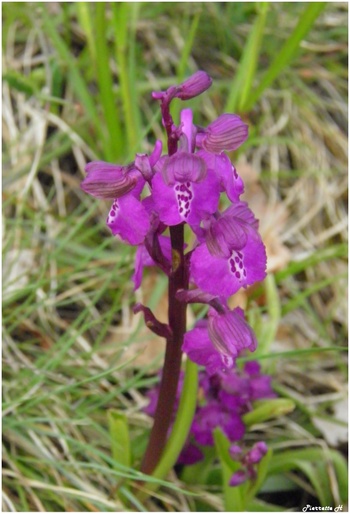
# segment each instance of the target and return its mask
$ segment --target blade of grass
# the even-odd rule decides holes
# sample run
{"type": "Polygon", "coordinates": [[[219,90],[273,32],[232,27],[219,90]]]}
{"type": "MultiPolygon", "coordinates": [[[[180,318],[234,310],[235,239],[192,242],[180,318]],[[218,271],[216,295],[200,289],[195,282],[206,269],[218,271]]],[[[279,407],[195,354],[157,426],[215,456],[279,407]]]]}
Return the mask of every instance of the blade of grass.
{"type": "MultiPolygon", "coordinates": [[[[348,348],[339,346],[334,346],[330,347],[324,347],[308,348],[304,349],[281,352],[274,352],[274,353],[256,356],[241,357],[237,359],[237,363],[245,362],[252,360],[258,360],[282,358],[289,358],[287,359],[296,358],[305,358],[306,355],[311,354],[316,354],[322,352],[346,352],[348,348]]],[[[312,342],[309,343],[312,344],[312,342]]]]}
{"type": "Polygon", "coordinates": [[[97,132],[97,134],[104,142],[105,136],[103,132],[98,114],[92,97],[80,72],[75,59],[64,41],[58,32],[54,23],[45,8],[42,9],[43,22],[45,29],[64,64],[68,67],[71,81],[74,91],[84,106],[97,132]]]}
{"type": "Polygon", "coordinates": [[[106,5],[103,1],[95,4],[95,39],[96,53],[98,57],[96,62],[97,66],[97,79],[99,87],[100,95],[99,95],[107,126],[108,132],[107,144],[104,149],[107,160],[115,161],[125,154],[125,144],[117,112],[116,99],[113,92],[113,80],[110,68],[110,59],[109,50],[107,42],[108,24],[106,17],[106,5]]]}
{"type": "Polygon", "coordinates": [[[262,2],[257,5],[259,10],[256,20],[250,33],[249,38],[244,48],[240,62],[238,71],[231,85],[229,97],[225,106],[225,112],[231,112],[240,111],[244,110],[245,104],[250,94],[256,71],[258,58],[265,26],[266,18],[269,6],[268,2],[262,2]]]}
{"type": "Polygon", "coordinates": [[[179,63],[177,67],[177,77],[180,82],[184,80],[185,76],[186,70],[195,39],[195,37],[197,30],[201,14],[201,11],[198,11],[193,18],[193,19],[188,32],[184,47],[183,46],[181,57],[179,63]]]}
{"type": "Polygon", "coordinates": [[[280,301],[274,275],[269,274],[264,281],[264,289],[266,294],[268,318],[267,320],[261,317],[261,313],[257,312],[252,309],[250,312],[249,322],[253,327],[256,333],[259,343],[258,349],[255,353],[255,357],[268,353],[276,335],[281,316],[281,310],[280,301]]]}
{"type": "Polygon", "coordinates": [[[244,106],[245,111],[250,111],[254,105],[258,100],[266,88],[269,87],[281,72],[292,60],[299,49],[300,43],[310,30],[314,24],[317,18],[326,6],[328,2],[316,2],[312,3],[308,3],[304,11],[300,16],[299,21],[295,29],[273,61],[265,74],[256,90],[251,94],[244,106]]]}
{"type": "Polygon", "coordinates": [[[117,59],[122,102],[124,112],[127,138],[127,148],[129,152],[137,149],[137,144],[140,140],[140,131],[139,118],[137,106],[136,80],[135,63],[135,33],[136,13],[135,4],[123,3],[112,3],[112,22],[114,27],[115,39],[115,50],[117,59]]]}
{"type": "MultiPolygon", "coordinates": [[[[193,18],[191,22],[190,19],[186,20],[189,27],[188,31],[187,28],[184,31],[187,35],[184,46],[182,50],[181,57],[179,63],[177,67],[177,80],[180,84],[185,78],[189,60],[195,39],[196,34],[201,14],[201,11],[198,11],[193,18]]],[[[172,107],[172,112],[174,119],[178,121],[180,112],[183,107],[183,102],[176,102],[172,107]]]]}
{"type": "Polygon", "coordinates": [[[313,294],[323,289],[329,285],[335,282],[337,279],[344,278],[348,275],[346,274],[340,274],[333,276],[318,282],[312,285],[295,296],[283,305],[282,310],[282,316],[283,316],[299,307],[303,302],[304,300],[313,294]]]}
{"type": "Polygon", "coordinates": [[[93,63],[96,64],[97,59],[95,43],[94,44],[93,25],[91,15],[91,4],[87,2],[77,2],[76,4],[78,20],[85,33],[88,44],[89,49],[93,63]]]}

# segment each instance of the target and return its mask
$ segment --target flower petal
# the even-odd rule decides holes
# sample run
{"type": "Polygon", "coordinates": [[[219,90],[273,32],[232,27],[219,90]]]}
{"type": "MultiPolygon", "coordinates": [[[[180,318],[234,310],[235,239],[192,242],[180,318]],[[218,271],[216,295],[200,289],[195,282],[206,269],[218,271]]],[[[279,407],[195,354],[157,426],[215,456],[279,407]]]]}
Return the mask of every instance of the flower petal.
{"type": "Polygon", "coordinates": [[[102,161],[94,161],[87,164],[85,168],[87,175],[81,184],[81,189],[92,196],[101,199],[114,199],[123,196],[133,189],[136,185],[139,173],[135,170],[131,173],[129,167],[125,167],[112,164],[102,161]]]}
{"type": "Polygon", "coordinates": [[[205,135],[202,141],[202,145],[205,150],[215,153],[221,153],[223,150],[230,151],[237,149],[248,137],[248,126],[242,121],[240,117],[234,114],[223,114],[209,125],[205,131],[205,135]]]}
{"type": "Polygon", "coordinates": [[[214,170],[220,181],[220,190],[225,191],[229,199],[233,202],[238,202],[240,196],[244,191],[244,185],[243,181],[239,176],[235,168],[226,154],[222,153],[218,154],[211,153],[204,150],[201,150],[196,153],[205,160],[208,168],[214,170]]]}
{"type": "Polygon", "coordinates": [[[155,207],[159,215],[160,220],[164,223],[170,226],[177,225],[183,221],[180,215],[178,205],[174,188],[165,184],[162,175],[158,171],[152,180],[152,196],[155,207]]]}
{"type": "Polygon", "coordinates": [[[239,290],[241,286],[236,277],[233,277],[230,271],[228,260],[224,258],[217,257],[212,255],[205,244],[201,244],[196,248],[191,256],[190,271],[191,278],[200,289],[211,294],[227,298],[239,290]]]}
{"type": "Polygon", "coordinates": [[[208,374],[212,375],[219,371],[226,370],[232,368],[234,364],[234,361],[228,357],[224,356],[216,350],[209,337],[207,328],[206,327],[206,323],[203,323],[187,332],[184,337],[184,342],[181,349],[186,353],[191,360],[199,365],[205,366],[208,374]]]}
{"type": "Polygon", "coordinates": [[[133,245],[137,245],[142,243],[150,227],[150,223],[148,213],[142,204],[132,194],[128,194],[114,201],[107,219],[107,224],[114,235],[118,235],[125,241],[133,245]]]}
{"type": "Polygon", "coordinates": [[[208,328],[209,336],[214,346],[222,353],[230,355],[234,358],[238,355],[241,350],[248,349],[253,352],[257,346],[256,338],[254,332],[242,316],[236,312],[236,309],[222,313],[219,313],[215,310],[211,308],[208,314],[208,328]]]}
{"type": "Polygon", "coordinates": [[[207,171],[206,163],[201,157],[187,152],[177,152],[168,159],[164,161],[162,172],[164,181],[167,185],[172,185],[176,182],[184,183],[188,181],[193,182],[199,182],[205,179],[207,171]]]}

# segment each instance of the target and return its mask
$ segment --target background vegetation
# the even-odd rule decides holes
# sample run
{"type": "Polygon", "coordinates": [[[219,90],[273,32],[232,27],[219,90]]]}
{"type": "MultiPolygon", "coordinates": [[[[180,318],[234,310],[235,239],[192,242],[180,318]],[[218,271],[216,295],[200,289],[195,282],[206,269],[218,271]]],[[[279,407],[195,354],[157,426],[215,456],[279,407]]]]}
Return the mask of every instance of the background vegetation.
{"type": "MultiPolygon", "coordinates": [[[[250,124],[250,138],[233,158],[246,182],[246,196],[261,222],[261,230],[268,249],[270,275],[265,285],[234,300],[247,305],[260,343],[257,357],[274,379],[275,391],[296,403],[294,411],[252,426],[247,438],[267,440],[275,455],[259,494],[255,509],[299,510],[303,505],[337,505],[346,502],[346,427],[347,241],[347,3],[74,3],[3,3],[3,8],[3,358],[3,511],[31,511],[224,510],[222,492],[215,471],[207,483],[183,483],[175,471],[151,499],[140,501],[137,490],[126,487],[126,478],[139,479],[138,466],[152,421],[141,411],[147,402],[143,392],[155,382],[155,373],[162,361],[161,348],[130,310],[135,298],[131,282],[134,251],[112,237],[104,224],[109,205],[86,196],[79,188],[86,162],[97,158],[120,163],[130,162],[135,152],[148,152],[156,138],[162,138],[159,109],[149,94],[179,81],[201,68],[215,79],[210,91],[186,104],[195,109],[196,123],[205,125],[222,112],[237,112],[250,124]],[[135,466],[128,468],[112,459],[107,412],[112,408],[125,412],[130,428],[135,466]],[[130,502],[122,504],[120,490],[130,502]]],[[[165,281],[151,269],[136,297],[161,311],[164,307],[165,281]]],[[[174,106],[174,117],[182,106],[174,106]]]]}

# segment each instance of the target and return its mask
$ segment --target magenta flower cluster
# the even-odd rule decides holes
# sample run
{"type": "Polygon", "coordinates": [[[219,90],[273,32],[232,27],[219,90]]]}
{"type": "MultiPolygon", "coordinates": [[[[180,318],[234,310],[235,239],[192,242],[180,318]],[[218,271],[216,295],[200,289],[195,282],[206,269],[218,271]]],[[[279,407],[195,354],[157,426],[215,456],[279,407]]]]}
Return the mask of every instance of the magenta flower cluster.
{"type": "MultiPolygon", "coordinates": [[[[242,416],[251,411],[255,400],[267,399],[277,397],[271,386],[271,376],[262,374],[259,363],[255,361],[246,362],[242,370],[237,368],[224,373],[220,372],[210,375],[204,370],[199,373],[199,399],[187,442],[178,459],[178,464],[190,465],[203,460],[203,446],[214,446],[213,430],[219,426],[232,444],[230,448],[230,455],[232,459],[240,463],[240,469],[231,476],[230,485],[236,486],[248,479],[254,479],[256,475],[256,466],[267,452],[267,445],[262,441],[255,443],[251,449],[244,449],[242,440],[245,434],[245,426],[242,416]]],[[[149,416],[154,416],[158,398],[158,385],[147,393],[150,402],[144,410],[149,416]]],[[[182,387],[182,375],[178,387],[176,404],[179,400],[182,387]]]]}
{"type": "MultiPolygon", "coordinates": [[[[168,138],[168,154],[162,155],[162,142],[157,140],[150,155],[136,154],[134,161],[125,166],[98,161],[89,163],[86,167],[87,176],[80,186],[85,192],[97,198],[113,200],[107,219],[107,224],[113,234],[119,237],[125,242],[137,247],[133,279],[136,289],[140,286],[144,266],[158,265],[169,277],[173,270],[171,242],[166,232],[167,228],[182,224],[188,225],[195,238],[194,247],[186,248],[185,263],[190,289],[177,292],[177,300],[187,303],[200,302],[210,305],[208,318],[186,333],[182,349],[194,362],[206,366],[211,375],[219,370],[232,368],[238,352],[244,349],[255,350],[256,344],[254,333],[245,320],[242,309],[229,309],[227,299],[239,290],[264,279],[266,266],[266,251],[258,231],[258,222],[246,203],[240,200],[245,186],[226,153],[237,149],[247,138],[248,128],[238,115],[223,114],[205,128],[194,123],[192,109],[182,109],[179,126],[175,125],[170,114],[170,104],[174,99],[187,100],[200,94],[210,87],[211,79],[205,72],[199,71],[178,86],[171,86],[166,92],[154,92],[152,97],[160,102],[163,122],[168,138]],[[220,198],[223,193],[230,201],[230,207],[220,212],[220,198]]],[[[156,321],[150,310],[142,306],[136,306],[144,313],[147,324],[158,334],[168,337],[167,326],[156,321]]]]}

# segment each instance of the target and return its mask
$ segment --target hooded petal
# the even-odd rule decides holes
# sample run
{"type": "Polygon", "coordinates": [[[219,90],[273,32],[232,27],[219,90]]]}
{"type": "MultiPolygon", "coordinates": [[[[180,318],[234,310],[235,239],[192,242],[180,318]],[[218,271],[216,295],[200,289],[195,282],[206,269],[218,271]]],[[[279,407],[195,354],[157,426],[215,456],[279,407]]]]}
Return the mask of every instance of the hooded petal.
{"type": "Polygon", "coordinates": [[[257,346],[256,338],[254,332],[241,315],[236,309],[227,311],[223,313],[219,313],[215,310],[211,308],[208,314],[208,330],[210,339],[214,345],[219,351],[236,357],[242,350],[247,349],[254,351],[257,346]]]}
{"type": "Polygon", "coordinates": [[[234,114],[222,114],[205,129],[205,135],[201,141],[203,148],[209,152],[216,153],[221,153],[223,150],[230,151],[237,149],[248,137],[248,126],[244,123],[240,117],[234,114]]]}
{"type": "Polygon", "coordinates": [[[176,182],[185,183],[189,181],[192,182],[199,182],[205,179],[207,171],[206,163],[201,157],[184,151],[185,152],[178,152],[173,155],[164,161],[162,171],[164,182],[168,185],[172,185],[176,182]]]}
{"type": "Polygon", "coordinates": [[[208,89],[212,84],[212,80],[210,76],[205,72],[200,70],[195,73],[178,86],[176,86],[176,92],[175,96],[182,100],[186,100],[190,99],[199,95],[208,89]]]}
{"type": "Polygon", "coordinates": [[[266,251],[259,235],[255,230],[249,230],[246,245],[238,250],[232,250],[230,256],[220,257],[212,254],[208,249],[207,245],[202,243],[195,249],[191,257],[191,264],[190,268],[191,276],[193,280],[199,288],[206,292],[227,298],[236,292],[242,287],[246,287],[264,279],[266,275],[266,251]]]}
{"type": "Polygon", "coordinates": [[[209,337],[206,322],[202,322],[193,329],[187,332],[184,337],[184,342],[181,349],[186,353],[191,360],[199,365],[205,366],[206,370],[209,375],[214,375],[216,372],[232,368],[234,364],[234,360],[230,356],[224,355],[217,351],[214,346],[209,337]]]}
{"type": "Polygon", "coordinates": [[[259,227],[259,221],[255,217],[254,213],[250,210],[246,202],[239,201],[230,206],[223,212],[222,216],[229,218],[236,218],[240,223],[244,223],[249,225],[249,226],[257,231],[259,227]]]}
{"type": "Polygon", "coordinates": [[[113,199],[118,198],[126,194],[135,188],[138,180],[139,172],[129,166],[124,167],[112,164],[102,161],[94,161],[87,164],[85,168],[87,175],[81,184],[81,189],[92,196],[101,199],[113,199]]]}

